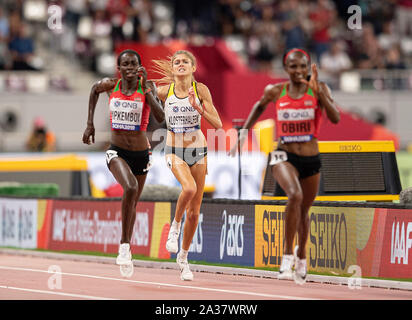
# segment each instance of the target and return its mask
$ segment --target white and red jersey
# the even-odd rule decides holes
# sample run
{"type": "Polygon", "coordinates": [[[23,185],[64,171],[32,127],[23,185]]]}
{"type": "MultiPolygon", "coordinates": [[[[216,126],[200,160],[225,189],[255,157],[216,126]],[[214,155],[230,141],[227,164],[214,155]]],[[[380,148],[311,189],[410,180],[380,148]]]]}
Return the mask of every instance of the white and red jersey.
{"type": "Polygon", "coordinates": [[[131,96],[124,95],[121,91],[121,79],[119,79],[114,89],[109,98],[110,115],[111,129],[114,130],[141,131],[146,131],[149,120],[150,111],[150,107],[147,105],[145,96],[141,86],[141,81],[139,80],[137,89],[131,96]]]}
{"type": "Polygon", "coordinates": [[[318,104],[318,102],[314,95],[312,90],[309,87],[307,91],[300,99],[293,99],[288,94],[288,83],[283,84],[282,92],[275,105],[275,110],[276,132],[277,136],[283,143],[296,142],[305,142],[318,137],[322,111],[318,104]]]}

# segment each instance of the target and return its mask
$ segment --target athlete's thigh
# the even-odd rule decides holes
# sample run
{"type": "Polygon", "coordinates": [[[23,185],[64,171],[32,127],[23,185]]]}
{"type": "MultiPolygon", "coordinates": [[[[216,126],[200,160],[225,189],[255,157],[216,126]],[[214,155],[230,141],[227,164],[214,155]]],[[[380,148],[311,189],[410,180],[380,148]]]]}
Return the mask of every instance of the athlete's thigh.
{"type": "Polygon", "coordinates": [[[190,170],[190,169],[186,162],[174,154],[167,154],[166,157],[167,164],[176,178],[182,186],[183,188],[187,187],[191,187],[195,186],[195,182],[190,170]]]}
{"type": "Polygon", "coordinates": [[[142,192],[147,176],[147,174],[142,174],[144,175],[136,175],[135,177],[137,180],[138,184],[139,194],[142,192]]]}
{"type": "Polygon", "coordinates": [[[119,157],[116,157],[111,160],[109,164],[109,169],[117,181],[122,187],[129,186],[135,183],[136,182],[136,178],[133,174],[129,166],[125,160],[119,157]]]}
{"type": "Polygon", "coordinates": [[[197,188],[197,192],[195,197],[200,197],[203,195],[205,183],[205,179],[207,171],[207,158],[206,156],[201,160],[203,161],[199,161],[191,167],[190,168],[191,173],[195,181],[197,188]]]}
{"type": "Polygon", "coordinates": [[[290,163],[286,161],[273,165],[272,169],[272,173],[276,181],[285,192],[288,195],[297,191],[301,191],[301,188],[298,176],[298,172],[296,168],[290,163]]]}
{"type": "Polygon", "coordinates": [[[303,200],[302,207],[306,209],[309,209],[317,195],[320,182],[320,173],[311,176],[303,179],[300,179],[300,183],[302,188],[303,196],[303,200]]]}

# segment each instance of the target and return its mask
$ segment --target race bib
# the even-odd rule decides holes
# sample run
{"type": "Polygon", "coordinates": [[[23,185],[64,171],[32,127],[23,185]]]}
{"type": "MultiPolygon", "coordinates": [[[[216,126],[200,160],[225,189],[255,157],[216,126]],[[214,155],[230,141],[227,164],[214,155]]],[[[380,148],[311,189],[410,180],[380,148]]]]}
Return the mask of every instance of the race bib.
{"type": "Polygon", "coordinates": [[[285,151],[277,150],[275,151],[273,151],[269,154],[271,154],[271,159],[269,165],[272,166],[282,162],[287,161],[287,154],[285,151]]]}
{"type": "Polygon", "coordinates": [[[141,101],[134,101],[122,100],[113,98],[110,103],[111,118],[112,124],[112,129],[116,129],[136,131],[141,129],[140,128],[142,118],[142,114],[143,104],[141,101]]]}

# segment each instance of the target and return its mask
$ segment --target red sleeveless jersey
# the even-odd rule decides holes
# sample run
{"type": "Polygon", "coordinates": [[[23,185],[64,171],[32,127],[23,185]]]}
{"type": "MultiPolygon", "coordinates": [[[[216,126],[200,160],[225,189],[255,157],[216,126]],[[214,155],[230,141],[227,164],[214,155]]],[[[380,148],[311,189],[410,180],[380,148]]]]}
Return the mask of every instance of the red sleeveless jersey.
{"type": "Polygon", "coordinates": [[[305,142],[318,137],[322,111],[318,105],[318,101],[314,96],[313,92],[309,86],[306,93],[299,99],[294,99],[288,96],[288,83],[283,84],[282,92],[275,105],[275,110],[276,132],[277,136],[283,143],[294,142],[305,142]]]}
{"type": "Polygon", "coordinates": [[[149,120],[150,109],[145,100],[146,99],[141,86],[141,81],[139,80],[137,89],[131,96],[124,95],[121,91],[121,79],[119,79],[114,89],[109,98],[110,115],[111,129],[114,130],[141,131],[146,131],[149,120]]]}

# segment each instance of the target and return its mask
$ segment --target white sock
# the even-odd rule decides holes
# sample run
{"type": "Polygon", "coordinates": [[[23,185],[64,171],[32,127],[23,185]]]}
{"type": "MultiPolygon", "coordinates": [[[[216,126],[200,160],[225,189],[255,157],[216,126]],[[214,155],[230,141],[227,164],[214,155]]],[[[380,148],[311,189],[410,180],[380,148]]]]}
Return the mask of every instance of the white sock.
{"type": "Polygon", "coordinates": [[[181,250],[179,252],[179,258],[182,260],[187,260],[188,252],[188,250],[185,250],[181,248],[181,250]]]}
{"type": "Polygon", "coordinates": [[[306,259],[299,259],[299,263],[300,265],[305,267],[306,268],[307,267],[307,263],[306,259]]]}
{"type": "Polygon", "coordinates": [[[176,228],[180,233],[181,222],[182,221],[178,222],[174,219],[173,218],[172,226],[170,227],[176,228]]]}

